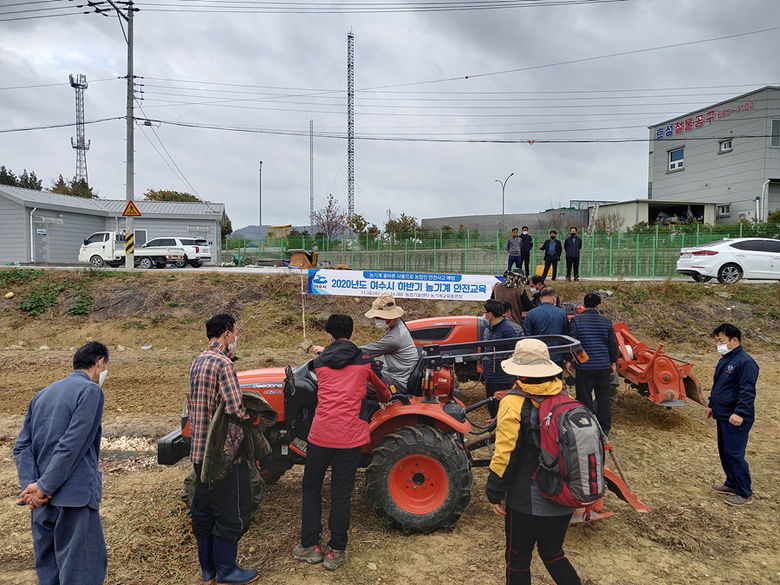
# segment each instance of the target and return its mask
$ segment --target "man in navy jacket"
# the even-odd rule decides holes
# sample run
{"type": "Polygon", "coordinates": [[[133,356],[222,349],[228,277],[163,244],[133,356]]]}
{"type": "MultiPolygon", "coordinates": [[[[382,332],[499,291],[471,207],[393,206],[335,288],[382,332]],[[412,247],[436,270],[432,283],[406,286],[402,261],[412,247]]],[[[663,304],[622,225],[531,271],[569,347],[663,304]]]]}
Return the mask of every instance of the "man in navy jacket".
{"type": "Polygon", "coordinates": [[[562,250],[561,242],[557,238],[557,230],[551,230],[549,239],[545,241],[538,247],[544,251],[544,268],[542,277],[544,281],[547,277],[548,273],[551,268],[551,279],[556,281],[557,270],[557,266],[561,256],[562,250]]]}
{"type": "MultiPolygon", "coordinates": [[[[523,334],[527,336],[542,335],[567,335],[569,331],[569,320],[565,310],[556,306],[557,294],[554,288],[546,287],[539,293],[540,304],[528,312],[522,324],[523,334]]],[[[563,354],[551,356],[552,361],[561,367],[563,362],[563,354]]]]}
{"type": "MultiPolygon", "coordinates": [[[[609,385],[611,376],[616,373],[617,351],[617,343],[612,321],[599,313],[601,298],[597,293],[588,293],[584,298],[585,311],[572,317],[569,326],[570,336],[580,341],[589,358],[586,362],[576,364],[576,398],[595,413],[604,433],[608,435],[611,428],[611,406],[609,385]],[[595,410],[592,393],[595,393],[596,405],[595,410]]],[[[567,372],[571,373],[571,363],[566,363],[567,372]]]]}
{"type": "MultiPolygon", "coordinates": [[[[501,342],[500,339],[515,338],[519,336],[512,324],[504,316],[505,308],[502,302],[494,300],[487,300],[484,306],[484,316],[488,323],[482,334],[482,341],[496,341],[482,346],[482,353],[487,356],[491,356],[496,352],[513,349],[514,343],[501,342]]],[[[492,398],[497,391],[508,390],[514,385],[515,377],[505,372],[501,367],[501,359],[496,359],[492,357],[485,357],[482,361],[486,398],[492,398]]],[[[498,411],[498,402],[490,401],[487,406],[491,417],[495,417],[498,411]]]]}
{"type": "Polygon", "coordinates": [[[40,585],[64,585],[74,583],[81,585],[100,585],[106,579],[107,553],[98,506],[102,496],[102,475],[98,469],[104,396],[101,385],[107,375],[109,356],[107,348],[99,342],[90,342],[77,350],[73,359],[74,372],[69,376],[50,385],[36,394],[30,404],[22,427],[13,449],[22,491],[16,504],[30,506],[36,570],[40,585]]]}
{"type": "Polygon", "coordinates": [[[582,246],[582,239],[577,233],[577,227],[570,227],[570,236],[565,239],[564,243],[564,247],[566,258],[566,280],[570,282],[572,275],[572,268],[574,273],[574,280],[579,281],[579,269],[580,253],[582,246]]]}
{"type": "Polygon", "coordinates": [[[717,350],[722,356],[716,367],[713,385],[708,406],[706,410],[706,417],[716,419],[718,449],[723,469],[726,475],[724,484],[711,486],[716,492],[730,495],[724,500],[728,505],[739,506],[749,502],[752,496],[749,466],[745,459],[745,453],[749,433],[755,417],[754,405],[759,367],[753,358],[745,352],[741,345],[741,332],[738,327],[728,323],[723,323],[712,332],[717,346],[717,350]]]}

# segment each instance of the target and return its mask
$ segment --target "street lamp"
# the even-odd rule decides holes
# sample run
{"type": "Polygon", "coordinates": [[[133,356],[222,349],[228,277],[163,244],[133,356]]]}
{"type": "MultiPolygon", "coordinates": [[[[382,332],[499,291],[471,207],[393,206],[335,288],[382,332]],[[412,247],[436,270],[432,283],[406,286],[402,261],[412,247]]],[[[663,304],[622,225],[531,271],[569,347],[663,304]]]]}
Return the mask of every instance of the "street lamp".
{"type": "Polygon", "coordinates": [[[499,179],[494,180],[500,184],[501,184],[502,190],[502,205],[501,220],[500,229],[503,233],[504,227],[505,201],[505,188],[506,184],[511,177],[515,173],[512,172],[502,181],[499,179]]]}

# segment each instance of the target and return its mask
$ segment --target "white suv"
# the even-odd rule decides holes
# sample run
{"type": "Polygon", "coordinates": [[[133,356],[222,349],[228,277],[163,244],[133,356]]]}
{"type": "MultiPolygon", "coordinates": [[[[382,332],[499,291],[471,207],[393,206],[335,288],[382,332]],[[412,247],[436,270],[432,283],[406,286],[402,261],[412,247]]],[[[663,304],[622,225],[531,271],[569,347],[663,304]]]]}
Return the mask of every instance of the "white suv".
{"type": "Polygon", "coordinates": [[[184,249],[185,254],[184,258],[175,265],[180,268],[184,267],[188,264],[195,268],[202,266],[203,264],[211,261],[211,251],[207,241],[202,239],[189,237],[159,237],[146,242],[143,247],[164,246],[170,246],[184,249]]]}

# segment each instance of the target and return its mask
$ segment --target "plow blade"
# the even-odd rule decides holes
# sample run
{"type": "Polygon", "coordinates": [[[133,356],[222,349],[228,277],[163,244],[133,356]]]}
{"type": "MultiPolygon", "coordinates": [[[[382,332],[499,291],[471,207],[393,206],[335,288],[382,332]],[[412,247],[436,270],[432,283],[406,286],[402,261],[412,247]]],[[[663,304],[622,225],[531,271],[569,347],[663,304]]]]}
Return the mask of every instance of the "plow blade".
{"type": "Polygon", "coordinates": [[[605,467],[604,472],[604,476],[608,489],[617,495],[618,497],[626,502],[639,512],[645,513],[650,511],[649,507],[639,500],[637,494],[633,492],[625,481],[617,474],[605,467]]]}
{"type": "Polygon", "coordinates": [[[617,341],[619,353],[617,365],[618,372],[628,383],[637,388],[642,395],[657,404],[668,407],[681,406],[691,400],[705,405],[698,378],[692,373],[692,364],[675,359],[662,352],[663,344],[653,349],[633,336],[625,323],[619,322],[613,325],[617,341]]]}

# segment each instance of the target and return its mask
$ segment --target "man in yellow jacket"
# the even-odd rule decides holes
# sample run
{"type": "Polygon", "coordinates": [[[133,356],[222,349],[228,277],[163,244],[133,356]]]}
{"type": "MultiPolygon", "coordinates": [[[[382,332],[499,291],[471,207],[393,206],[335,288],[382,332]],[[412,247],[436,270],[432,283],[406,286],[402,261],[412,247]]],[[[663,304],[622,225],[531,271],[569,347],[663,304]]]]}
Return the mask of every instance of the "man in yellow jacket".
{"type": "Polygon", "coordinates": [[[498,409],[495,450],[490,465],[490,472],[486,487],[487,496],[494,513],[505,517],[507,585],[531,585],[530,567],[533,548],[537,546],[541,558],[556,585],[581,585],[580,579],[565,555],[562,546],[574,509],[544,498],[532,479],[538,465],[540,451],[539,404],[533,397],[551,396],[562,392],[561,367],[551,361],[547,345],[539,339],[524,339],[517,342],[513,356],[500,364],[506,373],[519,377],[513,389],[500,400],[498,409]]]}

